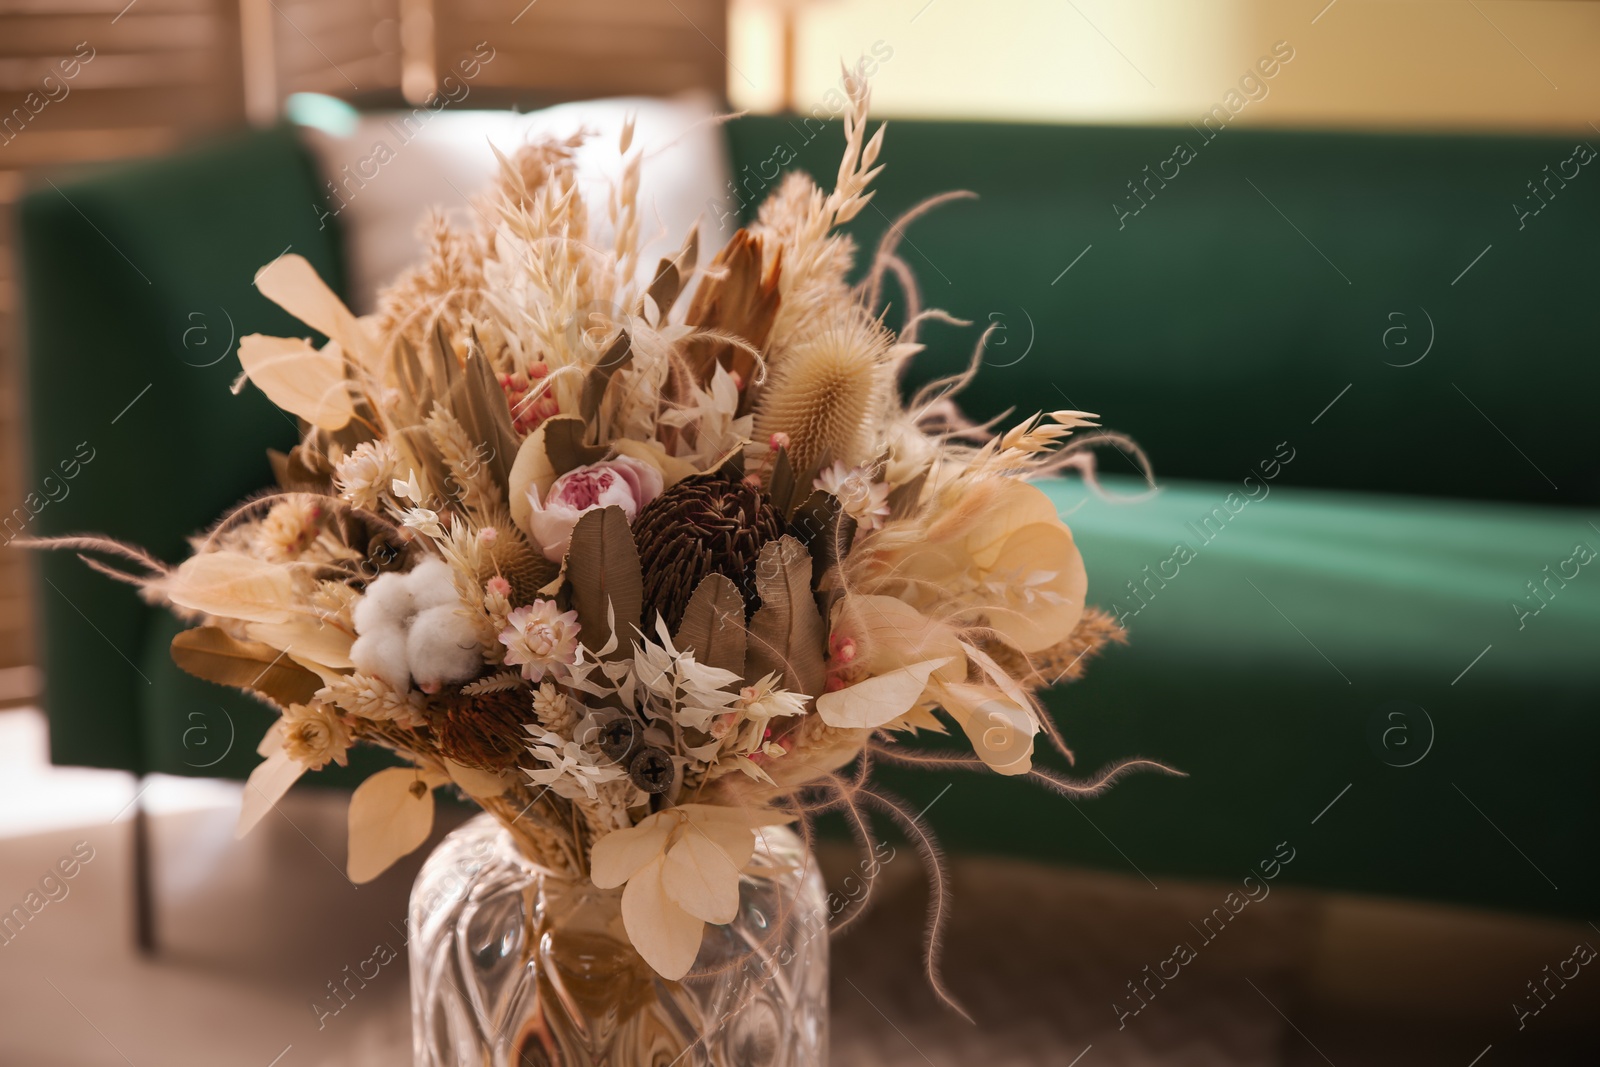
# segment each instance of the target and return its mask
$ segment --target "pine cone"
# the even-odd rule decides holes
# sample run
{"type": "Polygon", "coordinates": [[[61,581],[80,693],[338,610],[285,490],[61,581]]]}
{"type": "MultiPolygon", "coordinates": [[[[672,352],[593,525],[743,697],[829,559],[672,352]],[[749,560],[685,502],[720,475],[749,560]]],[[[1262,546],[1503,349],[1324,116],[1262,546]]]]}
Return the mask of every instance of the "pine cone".
{"type": "Polygon", "coordinates": [[[643,575],[646,630],[652,626],[657,613],[664,618],[670,630],[676,630],[697,584],[714,572],[730,578],[745,597],[747,616],[760,605],[755,586],[755,565],[762,546],[782,533],[781,519],[764,491],[737,478],[720,472],[683,479],[638,513],[632,529],[639,552],[643,575]]]}

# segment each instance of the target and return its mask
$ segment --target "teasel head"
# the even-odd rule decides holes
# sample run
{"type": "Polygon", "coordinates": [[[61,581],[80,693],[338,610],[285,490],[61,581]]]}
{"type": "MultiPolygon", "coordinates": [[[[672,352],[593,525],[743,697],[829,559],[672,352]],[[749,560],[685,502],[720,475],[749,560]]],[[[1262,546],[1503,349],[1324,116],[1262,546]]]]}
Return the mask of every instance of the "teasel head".
{"type": "Polygon", "coordinates": [[[632,527],[643,574],[644,618],[652,623],[658,613],[672,630],[676,630],[695,588],[711,573],[720,573],[733,581],[745,598],[748,613],[756,608],[755,567],[761,548],[783,532],[783,522],[764,491],[731,473],[718,472],[680,480],[639,513],[632,527]]]}
{"type": "Polygon", "coordinates": [[[510,602],[514,605],[531,604],[541,589],[556,577],[559,568],[533,547],[507,517],[494,525],[481,528],[477,534],[485,549],[481,556],[482,567],[478,576],[480,584],[497,575],[504,577],[511,586],[510,602]]]}
{"type": "Polygon", "coordinates": [[[875,426],[893,377],[887,362],[892,342],[892,335],[858,308],[850,307],[807,338],[785,349],[758,401],[754,425],[756,440],[767,440],[779,432],[788,436],[790,461],[797,472],[809,472],[825,459],[856,467],[872,458],[875,426]]]}

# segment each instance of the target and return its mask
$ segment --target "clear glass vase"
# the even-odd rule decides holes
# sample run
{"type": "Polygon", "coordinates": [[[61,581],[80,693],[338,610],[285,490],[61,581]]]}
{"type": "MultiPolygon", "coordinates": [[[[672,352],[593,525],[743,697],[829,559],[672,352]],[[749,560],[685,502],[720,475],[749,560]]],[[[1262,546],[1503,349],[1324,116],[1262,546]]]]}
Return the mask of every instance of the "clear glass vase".
{"type": "Polygon", "coordinates": [[[483,813],[447,836],[424,864],[412,893],[408,920],[415,1067],[692,1067],[810,1067],[827,1063],[828,910],[822,880],[802,841],[785,827],[764,829],[752,867],[741,881],[739,914],[729,925],[709,925],[690,975],[677,983],[660,978],[634,951],[623,932],[618,891],[536,866],[517,847],[511,834],[491,816],[483,813]]]}

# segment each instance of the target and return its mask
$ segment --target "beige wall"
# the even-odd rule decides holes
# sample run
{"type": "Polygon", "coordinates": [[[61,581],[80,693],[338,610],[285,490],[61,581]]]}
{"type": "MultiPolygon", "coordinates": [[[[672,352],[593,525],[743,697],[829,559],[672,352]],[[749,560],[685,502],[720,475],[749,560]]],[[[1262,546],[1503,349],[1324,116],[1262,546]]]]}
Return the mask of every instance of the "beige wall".
{"type": "MultiPolygon", "coordinates": [[[[797,103],[806,111],[837,81],[839,57],[852,58],[881,42],[893,51],[874,81],[878,114],[1116,123],[1186,122],[1216,104],[1276,42],[1287,41],[1295,56],[1267,85],[1268,95],[1248,107],[1249,121],[1284,125],[1588,130],[1600,124],[1600,3],[1572,0],[1133,0],[1131,0],[810,0],[798,16],[797,103]]],[[[778,100],[778,37],[771,0],[735,0],[730,39],[730,93],[739,105],[770,110],[778,100]]]]}

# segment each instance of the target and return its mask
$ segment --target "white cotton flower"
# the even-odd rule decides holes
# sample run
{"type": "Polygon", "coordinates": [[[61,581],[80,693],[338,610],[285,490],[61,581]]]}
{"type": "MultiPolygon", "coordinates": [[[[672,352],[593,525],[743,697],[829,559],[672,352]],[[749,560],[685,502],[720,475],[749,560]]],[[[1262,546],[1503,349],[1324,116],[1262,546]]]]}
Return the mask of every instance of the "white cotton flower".
{"type": "Polygon", "coordinates": [[[358,635],[349,656],[358,671],[380,678],[396,690],[404,693],[414,682],[426,692],[435,692],[443,685],[465,682],[477,674],[483,662],[477,631],[461,607],[450,566],[436,557],[428,557],[407,573],[387,573],[373,581],[351,611],[358,635]]]}
{"type": "Polygon", "coordinates": [[[406,651],[409,670],[418,687],[425,692],[436,692],[444,685],[465,682],[478,674],[483,662],[476,626],[457,605],[441,605],[419,612],[414,618],[407,632],[406,651]]]}

